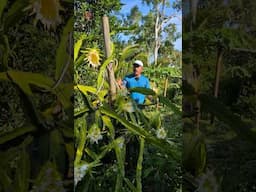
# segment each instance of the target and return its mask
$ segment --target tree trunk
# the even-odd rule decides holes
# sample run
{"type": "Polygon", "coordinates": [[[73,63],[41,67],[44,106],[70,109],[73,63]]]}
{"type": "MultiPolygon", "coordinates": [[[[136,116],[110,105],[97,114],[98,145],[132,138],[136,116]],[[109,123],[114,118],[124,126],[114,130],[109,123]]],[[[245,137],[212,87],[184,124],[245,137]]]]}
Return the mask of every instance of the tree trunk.
{"type": "Polygon", "coordinates": [[[160,21],[158,20],[160,20],[159,5],[157,5],[157,14],[155,24],[155,40],[154,55],[154,67],[156,67],[157,66],[158,52],[160,46],[158,45],[160,44],[159,39],[159,33],[160,29],[159,24],[160,26],[160,21]]]}
{"type": "MultiPolygon", "coordinates": [[[[114,98],[115,100],[116,92],[116,88],[114,72],[113,68],[113,64],[111,61],[107,67],[108,78],[109,84],[109,99],[110,105],[112,105],[114,98]]],[[[111,53],[110,42],[111,44],[110,37],[109,20],[107,16],[103,16],[102,20],[103,28],[104,39],[105,49],[105,54],[106,58],[110,57],[111,53]]]]}

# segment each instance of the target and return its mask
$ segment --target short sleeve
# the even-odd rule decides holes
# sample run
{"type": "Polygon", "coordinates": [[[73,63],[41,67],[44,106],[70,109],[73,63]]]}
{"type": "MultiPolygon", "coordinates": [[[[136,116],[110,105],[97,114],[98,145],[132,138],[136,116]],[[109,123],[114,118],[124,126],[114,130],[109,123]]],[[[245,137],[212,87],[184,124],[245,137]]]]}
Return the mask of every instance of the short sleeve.
{"type": "Polygon", "coordinates": [[[124,87],[127,87],[128,86],[128,82],[127,77],[125,77],[122,82],[124,87]]]}

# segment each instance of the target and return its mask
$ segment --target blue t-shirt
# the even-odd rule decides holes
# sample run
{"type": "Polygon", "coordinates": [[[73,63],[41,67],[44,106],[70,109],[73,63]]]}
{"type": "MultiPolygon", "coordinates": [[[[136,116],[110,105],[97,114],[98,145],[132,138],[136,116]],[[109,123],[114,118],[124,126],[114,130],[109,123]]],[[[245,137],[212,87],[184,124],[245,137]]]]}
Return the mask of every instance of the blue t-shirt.
{"type": "MultiPolygon", "coordinates": [[[[135,74],[132,74],[127,76],[123,79],[123,83],[126,88],[133,88],[137,87],[150,88],[150,84],[148,78],[142,75],[140,75],[140,77],[136,79],[134,75],[135,74]]],[[[145,95],[137,92],[132,92],[131,94],[131,98],[138,104],[143,104],[145,100],[145,95]]]]}

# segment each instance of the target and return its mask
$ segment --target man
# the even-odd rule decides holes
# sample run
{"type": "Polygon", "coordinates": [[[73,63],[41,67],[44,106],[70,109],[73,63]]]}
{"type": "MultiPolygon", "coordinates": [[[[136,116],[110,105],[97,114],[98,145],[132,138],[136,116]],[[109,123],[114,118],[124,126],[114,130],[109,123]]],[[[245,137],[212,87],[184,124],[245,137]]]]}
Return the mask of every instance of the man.
{"type": "MultiPolygon", "coordinates": [[[[133,74],[128,75],[122,80],[124,81],[119,80],[118,83],[121,88],[132,88],[139,87],[150,88],[150,84],[148,78],[143,75],[142,76],[143,68],[143,62],[139,60],[136,60],[133,64],[133,74]]],[[[137,104],[141,105],[144,104],[145,100],[145,95],[137,92],[133,92],[131,93],[131,97],[137,104]]]]}

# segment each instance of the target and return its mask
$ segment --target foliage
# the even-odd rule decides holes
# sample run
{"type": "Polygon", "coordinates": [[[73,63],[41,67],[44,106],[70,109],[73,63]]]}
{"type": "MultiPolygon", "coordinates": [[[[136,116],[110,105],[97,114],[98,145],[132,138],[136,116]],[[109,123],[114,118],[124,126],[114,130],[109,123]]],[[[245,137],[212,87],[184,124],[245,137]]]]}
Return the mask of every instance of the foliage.
{"type": "MultiPolygon", "coordinates": [[[[1,179],[0,191],[36,191],[40,190],[44,191],[51,190],[60,191],[73,189],[72,166],[72,136],[72,120],[70,116],[72,110],[71,95],[70,91],[72,78],[70,68],[72,68],[72,62],[68,62],[71,54],[69,36],[73,22],[71,18],[72,13],[58,9],[56,14],[60,14],[62,19],[60,24],[59,22],[49,24],[46,20],[35,23],[33,23],[34,15],[29,15],[30,11],[26,8],[32,7],[32,3],[39,3],[39,1],[8,0],[1,3],[0,13],[1,17],[0,47],[1,51],[0,82],[1,86],[0,95],[1,101],[0,106],[1,110],[0,121],[0,146],[2,159],[1,162],[1,179]],[[66,56],[64,62],[61,56],[66,56]],[[53,25],[59,27],[54,29],[53,25]]],[[[73,6],[71,2],[61,2],[62,6],[68,9],[73,6]]],[[[47,16],[42,12],[40,19],[46,19],[47,16]]],[[[41,2],[44,6],[48,6],[45,2],[41,2]]],[[[46,13],[51,14],[52,9],[46,13]]]]}
{"type": "Polygon", "coordinates": [[[183,32],[183,69],[184,79],[183,84],[184,108],[184,139],[188,142],[190,138],[195,138],[195,147],[191,149],[191,143],[184,143],[184,150],[192,155],[185,156],[184,187],[184,191],[249,191],[252,189],[247,185],[255,186],[255,182],[241,179],[246,177],[245,171],[249,174],[254,174],[254,165],[248,163],[255,158],[255,150],[247,151],[251,146],[255,144],[255,134],[253,131],[255,120],[252,114],[255,110],[253,96],[249,90],[247,85],[249,84],[253,90],[254,79],[252,77],[255,72],[250,66],[252,62],[255,62],[255,34],[252,32],[255,28],[255,22],[248,18],[249,14],[254,8],[256,3],[248,4],[245,1],[192,1],[191,9],[188,1],[184,1],[184,5],[183,32]],[[238,167],[244,167],[243,171],[239,171],[238,167]],[[246,108],[244,103],[247,97],[246,108]],[[244,28],[248,29],[245,34],[244,28]],[[240,155],[244,157],[242,161],[240,155]],[[245,24],[245,18],[248,19],[245,24]],[[240,15],[239,19],[236,14],[240,15]],[[247,12],[243,12],[246,8],[247,12]],[[219,83],[219,87],[215,86],[219,83]]]}
{"type": "MultiPolygon", "coordinates": [[[[110,58],[104,58],[103,54],[103,41],[98,41],[103,35],[101,29],[95,26],[90,29],[86,35],[81,35],[80,30],[75,31],[76,42],[75,43],[75,78],[76,82],[75,89],[75,148],[76,152],[75,161],[75,177],[76,191],[100,191],[103,189],[109,191],[144,191],[160,189],[162,191],[170,190],[177,191],[181,191],[181,125],[181,94],[177,92],[172,95],[172,102],[167,98],[163,96],[163,92],[156,92],[151,89],[138,88],[129,90],[118,90],[114,103],[110,104],[108,91],[109,87],[107,68],[110,62],[112,64],[114,72],[116,78],[122,78],[131,72],[131,61],[138,58],[144,61],[145,65],[145,73],[153,83],[154,79],[159,85],[159,89],[165,86],[160,86],[161,83],[160,76],[164,78],[170,75],[174,78],[169,81],[176,81],[176,88],[180,90],[180,83],[181,69],[177,67],[172,68],[167,67],[157,72],[155,79],[154,68],[147,65],[148,54],[143,49],[144,44],[126,44],[117,38],[118,29],[113,27],[112,21],[117,19],[110,15],[110,26],[113,43],[110,58]],[[140,92],[147,95],[152,95],[152,102],[148,99],[144,110],[139,109],[137,105],[130,99],[128,93],[133,91],[140,92]],[[83,50],[89,50],[96,47],[99,51],[100,59],[100,66],[93,68],[85,58],[87,53],[83,50]],[[158,110],[154,112],[157,106],[158,104],[158,110]]],[[[100,15],[95,15],[95,23],[101,24],[101,20],[100,15]]],[[[81,14],[82,9],[79,9],[77,14],[81,14]]],[[[112,9],[105,8],[110,13],[112,9]]]]}

